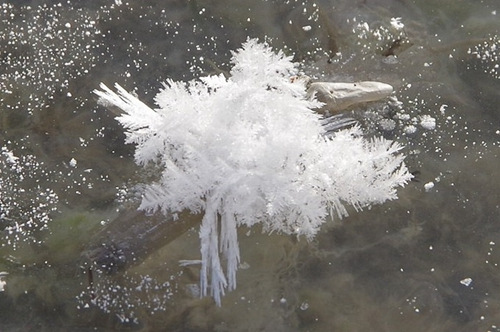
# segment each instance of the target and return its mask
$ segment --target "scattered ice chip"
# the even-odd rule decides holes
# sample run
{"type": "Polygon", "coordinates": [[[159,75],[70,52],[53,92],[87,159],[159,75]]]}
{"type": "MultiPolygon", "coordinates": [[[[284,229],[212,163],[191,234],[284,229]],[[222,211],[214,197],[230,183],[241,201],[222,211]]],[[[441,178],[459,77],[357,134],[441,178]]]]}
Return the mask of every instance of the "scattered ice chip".
{"type": "Polygon", "coordinates": [[[390,131],[394,130],[396,126],[396,122],[394,120],[390,119],[382,119],[379,123],[380,128],[385,131],[390,131]]]}
{"type": "Polygon", "coordinates": [[[71,24],[69,22],[65,24],[66,29],[67,28],[71,28],[71,24]]]}
{"type": "Polygon", "coordinates": [[[467,287],[472,283],[472,279],[470,278],[465,278],[461,280],[460,283],[465,286],[467,287]]]}
{"type": "Polygon", "coordinates": [[[76,159],[72,158],[69,162],[69,166],[74,167],[76,167],[77,163],[76,159]]]}
{"type": "Polygon", "coordinates": [[[431,182],[426,183],[424,186],[425,191],[427,192],[431,190],[434,186],[434,182],[431,181],[431,182]]]}
{"type": "Polygon", "coordinates": [[[405,135],[406,134],[414,134],[417,130],[417,128],[413,125],[409,125],[404,128],[405,135]]]}
{"type": "Polygon", "coordinates": [[[4,290],[5,284],[6,286],[6,281],[3,280],[3,277],[9,274],[6,272],[0,272],[0,292],[3,292],[4,290]]]}
{"type": "Polygon", "coordinates": [[[391,18],[391,20],[390,22],[392,27],[393,27],[398,30],[402,29],[404,28],[404,24],[401,21],[402,18],[400,17],[396,17],[398,18],[391,18]]]}
{"type": "Polygon", "coordinates": [[[309,31],[313,28],[309,25],[305,26],[304,26],[301,28],[305,31],[309,31]]]}
{"type": "Polygon", "coordinates": [[[309,307],[309,306],[308,302],[304,301],[305,302],[302,302],[300,306],[300,310],[304,311],[308,309],[309,307]]]}
{"type": "Polygon", "coordinates": [[[428,115],[422,115],[420,119],[420,124],[424,129],[429,130],[434,130],[436,126],[436,119],[428,115]]]}
{"type": "Polygon", "coordinates": [[[246,262],[242,262],[241,264],[240,262],[239,269],[245,270],[250,268],[250,264],[249,264],[246,262]]]}

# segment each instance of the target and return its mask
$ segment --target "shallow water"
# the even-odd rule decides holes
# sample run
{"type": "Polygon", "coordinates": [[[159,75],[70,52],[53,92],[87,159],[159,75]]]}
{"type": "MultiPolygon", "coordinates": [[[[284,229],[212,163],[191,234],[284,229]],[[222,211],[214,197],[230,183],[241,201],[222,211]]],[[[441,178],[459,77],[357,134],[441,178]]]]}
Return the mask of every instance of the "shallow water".
{"type": "Polygon", "coordinates": [[[234,1],[231,6],[215,1],[128,1],[69,1],[64,3],[41,1],[4,2],[0,7],[0,88],[0,195],[3,235],[0,259],[0,277],[4,289],[0,294],[0,330],[43,330],[292,331],[423,331],[495,331],[500,329],[500,190],[500,171],[499,51],[500,5],[495,1],[322,1],[312,2],[234,1]],[[259,229],[240,229],[239,239],[243,263],[238,274],[238,288],[224,297],[221,309],[210,299],[197,299],[198,267],[179,267],[178,260],[199,258],[199,241],[196,228],[183,229],[166,243],[150,243],[152,250],[117,274],[90,274],[81,255],[110,227],[116,239],[125,231],[112,220],[134,206],[137,195],[136,185],[154,176],[143,172],[132,162],[133,147],[124,144],[122,131],[109,111],[98,105],[92,91],[103,81],[109,86],[117,82],[150,103],[165,78],[183,80],[227,70],[231,52],[248,37],[269,38],[271,44],[294,54],[307,74],[321,80],[377,80],[394,85],[396,99],[352,110],[369,135],[381,135],[403,142],[409,168],[417,174],[415,180],[398,192],[399,199],[328,223],[311,243],[286,236],[261,234],[259,229]],[[435,129],[421,125],[425,115],[435,120],[435,129]],[[405,29],[396,29],[390,21],[400,16],[405,29]]]}

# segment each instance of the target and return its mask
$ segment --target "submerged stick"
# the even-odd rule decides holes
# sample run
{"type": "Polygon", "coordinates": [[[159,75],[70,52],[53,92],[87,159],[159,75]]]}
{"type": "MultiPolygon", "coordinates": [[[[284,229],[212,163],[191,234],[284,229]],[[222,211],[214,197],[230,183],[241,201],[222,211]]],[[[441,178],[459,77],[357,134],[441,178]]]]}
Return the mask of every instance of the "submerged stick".
{"type": "Polygon", "coordinates": [[[181,216],[178,220],[174,220],[159,213],[152,215],[147,215],[144,211],[131,209],[123,212],[97,234],[94,241],[90,244],[89,248],[82,253],[82,259],[85,265],[90,265],[90,268],[105,272],[111,274],[128,269],[133,266],[140,263],[151,254],[173,241],[181,236],[193,227],[199,224],[201,219],[198,216],[186,214],[181,216]]]}

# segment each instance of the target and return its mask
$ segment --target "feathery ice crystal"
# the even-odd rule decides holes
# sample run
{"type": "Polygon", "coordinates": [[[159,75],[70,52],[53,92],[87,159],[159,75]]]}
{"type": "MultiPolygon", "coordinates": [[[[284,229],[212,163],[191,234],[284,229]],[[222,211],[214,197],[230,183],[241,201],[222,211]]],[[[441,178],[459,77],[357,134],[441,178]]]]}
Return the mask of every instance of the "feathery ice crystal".
{"type": "Polygon", "coordinates": [[[117,118],[126,130],[128,143],[136,144],[135,162],[142,165],[152,161],[162,166],[163,174],[159,181],[146,187],[141,209],[174,213],[184,210],[204,214],[199,234],[201,242],[201,295],[207,295],[208,290],[218,305],[226,289],[231,290],[236,287],[236,273],[240,258],[237,237],[237,226],[262,223],[265,231],[301,235],[311,239],[330,213],[341,217],[348,215],[343,204],[349,204],[358,209],[396,198],[396,187],[405,185],[411,177],[405,165],[398,143],[379,138],[369,140],[363,137],[359,127],[342,130],[330,136],[324,134],[320,116],[313,111],[321,103],[306,98],[306,87],[299,79],[291,83],[290,76],[297,74],[297,65],[281,52],[276,53],[268,46],[249,38],[238,51],[233,53],[231,76],[228,80],[222,75],[204,77],[187,83],[168,81],[156,98],[158,108],[152,109],[117,85],[117,94],[104,85],[96,93],[104,104],[116,105],[125,112],[117,118]]]}

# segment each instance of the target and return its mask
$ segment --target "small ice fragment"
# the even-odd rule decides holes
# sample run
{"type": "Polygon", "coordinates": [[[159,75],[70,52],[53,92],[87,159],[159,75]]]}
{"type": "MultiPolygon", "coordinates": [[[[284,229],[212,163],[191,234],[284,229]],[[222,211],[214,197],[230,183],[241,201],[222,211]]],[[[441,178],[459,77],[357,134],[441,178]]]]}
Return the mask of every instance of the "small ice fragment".
{"type": "Polygon", "coordinates": [[[6,272],[0,272],[0,292],[3,292],[4,290],[5,284],[6,286],[6,281],[3,280],[3,277],[9,274],[6,272]]]}
{"type": "Polygon", "coordinates": [[[392,26],[393,27],[397,30],[403,29],[404,28],[404,24],[401,21],[402,18],[400,17],[395,18],[393,17],[390,22],[392,26]]]}
{"type": "Polygon", "coordinates": [[[67,92],[67,97],[72,97],[72,96],[71,92],[67,92]]]}
{"type": "Polygon", "coordinates": [[[413,125],[409,125],[404,128],[405,135],[406,134],[414,134],[417,130],[417,128],[413,125]]]}
{"type": "Polygon", "coordinates": [[[67,28],[71,28],[71,24],[69,22],[65,24],[66,29],[67,28]]]}
{"type": "Polygon", "coordinates": [[[431,180],[431,182],[426,183],[424,186],[425,191],[427,192],[431,190],[434,186],[434,184],[431,180]]]}
{"type": "Polygon", "coordinates": [[[280,301],[281,304],[286,304],[287,302],[286,298],[281,298],[280,301]]]}
{"type": "Polygon", "coordinates": [[[461,284],[466,286],[467,287],[472,283],[472,279],[470,278],[465,278],[460,281],[461,284]]]}
{"type": "Polygon", "coordinates": [[[309,307],[309,306],[308,302],[304,301],[300,306],[300,310],[304,311],[308,309],[309,307]]]}
{"type": "Polygon", "coordinates": [[[250,268],[250,264],[249,264],[246,262],[242,262],[241,264],[240,262],[239,269],[244,270],[248,269],[250,268]]]}
{"type": "Polygon", "coordinates": [[[434,130],[436,126],[436,119],[428,115],[422,115],[420,121],[420,125],[425,129],[430,130],[434,130]]]}
{"type": "Polygon", "coordinates": [[[69,162],[69,166],[74,167],[76,167],[77,163],[76,159],[72,158],[69,162]]]}
{"type": "Polygon", "coordinates": [[[305,26],[304,26],[301,28],[305,31],[309,31],[313,28],[309,25],[305,26]]]}
{"type": "Polygon", "coordinates": [[[379,124],[380,128],[385,131],[390,131],[394,130],[396,126],[396,122],[394,120],[390,119],[384,119],[379,122],[379,124]]]}

